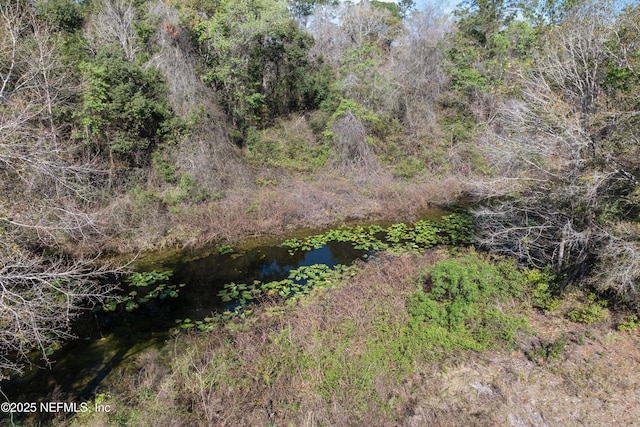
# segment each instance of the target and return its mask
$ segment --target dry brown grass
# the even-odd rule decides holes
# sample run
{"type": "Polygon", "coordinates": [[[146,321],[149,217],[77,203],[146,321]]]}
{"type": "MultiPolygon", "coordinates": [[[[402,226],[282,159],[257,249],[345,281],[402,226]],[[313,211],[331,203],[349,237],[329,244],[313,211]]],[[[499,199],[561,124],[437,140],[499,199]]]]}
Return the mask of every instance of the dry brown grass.
{"type": "Polygon", "coordinates": [[[146,251],[171,247],[200,248],[221,242],[235,243],[244,238],[260,236],[281,236],[290,231],[301,228],[323,228],[354,220],[367,221],[381,220],[398,221],[415,221],[431,208],[455,201],[462,192],[462,183],[456,178],[429,179],[425,178],[411,182],[396,181],[389,175],[380,175],[377,182],[366,185],[356,185],[351,178],[328,173],[309,182],[300,178],[286,178],[277,184],[230,189],[222,199],[172,210],[163,206],[160,199],[145,207],[136,207],[136,201],[130,196],[117,200],[99,213],[105,228],[105,236],[113,236],[102,243],[105,249],[124,252],[146,251]]]}
{"type": "MultiPolygon", "coordinates": [[[[327,176],[312,182],[293,179],[285,181],[274,187],[260,188],[253,191],[237,190],[224,199],[203,210],[195,209],[196,215],[200,216],[195,229],[200,230],[196,241],[187,241],[188,246],[198,246],[205,242],[224,240],[232,242],[249,235],[280,235],[289,230],[300,228],[319,228],[354,219],[369,220],[381,219],[385,220],[408,221],[416,220],[421,212],[435,205],[452,201],[460,195],[463,186],[454,179],[432,182],[399,183],[388,178],[368,187],[360,187],[341,177],[327,176]]],[[[188,213],[183,222],[190,228],[188,213]]]]}
{"type": "MultiPolygon", "coordinates": [[[[570,341],[560,360],[538,365],[526,359],[522,353],[491,352],[472,356],[463,364],[447,371],[433,372],[428,379],[417,375],[412,380],[414,398],[403,426],[439,425],[443,426],[464,425],[555,426],[583,425],[588,426],[618,425],[623,426],[635,426],[640,415],[638,393],[640,382],[637,367],[640,355],[638,348],[640,341],[638,334],[619,333],[609,331],[585,338],[583,343],[570,341]]],[[[562,320],[562,328],[574,329],[574,325],[562,320]]]]}

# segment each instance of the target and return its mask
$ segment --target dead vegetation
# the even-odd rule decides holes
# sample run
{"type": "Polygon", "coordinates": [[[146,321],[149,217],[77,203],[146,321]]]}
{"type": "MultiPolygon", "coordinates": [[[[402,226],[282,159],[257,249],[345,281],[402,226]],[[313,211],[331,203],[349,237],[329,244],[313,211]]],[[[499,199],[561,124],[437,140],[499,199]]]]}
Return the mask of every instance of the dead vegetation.
{"type": "Polygon", "coordinates": [[[287,178],[276,184],[269,184],[246,188],[229,189],[222,199],[182,208],[173,213],[157,196],[150,195],[146,200],[122,200],[106,209],[102,213],[118,231],[119,237],[104,243],[109,249],[124,252],[174,247],[197,248],[221,242],[233,243],[243,238],[268,235],[277,236],[297,228],[321,228],[350,220],[377,220],[410,221],[418,219],[422,213],[431,208],[454,202],[462,191],[462,183],[455,177],[438,179],[425,177],[409,183],[396,181],[388,175],[381,176],[376,184],[360,186],[349,179],[332,174],[328,174],[321,178],[310,182],[300,178],[287,178]],[[153,210],[148,204],[155,204],[153,210]]]}
{"type": "Polygon", "coordinates": [[[371,146],[369,144],[365,127],[352,111],[349,110],[333,124],[332,129],[337,150],[334,166],[338,170],[344,172],[349,172],[359,175],[359,180],[366,181],[376,178],[381,172],[381,168],[371,146]]]}
{"type": "Polygon", "coordinates": [[[164,24],[158,26],[152,43],[158,47],[158,51],[149,62],[148,66],[160,68],[168,88],[167,99],[176,116],[190,123],[187,137],[183,138],[177,147],[167,147],[167,154],[177,166],[179,172],[185,173],[196,179],[208,193],[215,194],[233,186],[244,187],[251,183],[251,173],[241,160],[241,154],[232,141],[228,120],[218,104],[216,92],[203,81],[197,70],[198,60],[188,31],[180,27],[180,19],[175,9],[162,2],[150,4],[148,13],[151,18],[164,24]]]}

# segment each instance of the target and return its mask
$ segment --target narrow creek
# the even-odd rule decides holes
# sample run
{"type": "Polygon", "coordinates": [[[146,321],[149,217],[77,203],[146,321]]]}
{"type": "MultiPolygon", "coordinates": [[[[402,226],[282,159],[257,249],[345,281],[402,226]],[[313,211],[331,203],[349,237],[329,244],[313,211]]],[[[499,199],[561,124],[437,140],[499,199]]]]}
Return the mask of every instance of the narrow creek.
{"type": "Polygon", "coordinates": [[[52,368],[33,366],[27,368],[23,376],[0,382],[0,389],[8,401],[15,402],[63,401],[85,401],[94,394],[105,377],[124,362],[149,348],[164,346],[170,336],[170,330],[176,327],[175,319],[201,319],[225,308],[225,304],[217,294],[226,283],[251,283],[255,280],[266,281],[285,279],[291,269],[318,264],[324,264],[332,267],[338,264],[350,264],[364,255],[365,251],[355,249],[349,242],[331,242],[308,252],[289,253],[287,248],[275,242],[236,250],[232,253],[203,255],[185,254],[145,263],[143,270],[171,270],[173,274],[168,283],[173,285],[186,284],[179,291],[178,297],[159,300],[150,300],[129,313],[121,308],[113,312],[86,313],[74,324],[73,333],[77,338],[66,343],[51,356],[53,363],[52,368]]]}
{"type": "Polygon", "coordinates": [[[177,328],[176,319],[202,319],[225,310],[227,305],[218,294],[229,283],[253,283],[255,279],[264,283],[286,278],[290,271],[300,267],[321,264],[333,267],[339,264],[348,265],[368,255],[367,248],[380,248],[388,246],[398,245],[410,249],[431,247],[438,244],[465,244],[472,227],[464,217],[441,210],[432,210],[413,226],[386,223],[384,230],[380,224],[325,231],[333,237],[318,240],[320,230],[301,230],[290,236],[300,239],[310,239],[307,243],[296,241],[305,249],[293,251],[274,240],[243,244],[228,254],[212,253],[162,255],[143,259],[139,266],[140,271],[173,271],[168,284],[180,289],[176,298],[151,299],[129,312],[120,307],[111,312],[88,312],[75,322],[73,332],[77,339],[68,341],[52,355],[52,368],[35,365],[26,369],[25,375],[0,382],[1,401],[16,402],[86,401],[99,391],[103,381],[109,374],[135,360],[135,356],[153,348],[164,348],[171,336],[171,330],[177,328]]]}

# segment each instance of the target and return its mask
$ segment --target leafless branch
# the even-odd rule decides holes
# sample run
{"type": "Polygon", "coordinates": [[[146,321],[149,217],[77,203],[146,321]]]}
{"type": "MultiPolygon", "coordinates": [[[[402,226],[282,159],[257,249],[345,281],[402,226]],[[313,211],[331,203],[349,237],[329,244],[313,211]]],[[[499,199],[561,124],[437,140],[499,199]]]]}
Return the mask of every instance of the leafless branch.
{"type": "Polygon", "coordinates": [[[90,308],[92,304],[100,303],[115,287],[99,279],[109,274],[121,274],[123,270],[104,267],[95,267],[92,260],[78,260],[70,263],[63,259],[54,259],[36,256],[25,257],[16,252],[12,260],[4,256],[0,269],[0,371],[3,375],[13,371],[21,372],[24,365],[30,363],[29,355],[34,351],[38,351],[44,363],[49,363],[49,353],[52,346],[61,340],[70,338],[70,329],[73,319],[83,311],[82,307],[90,308]]]}
{"type": "Polygon", "coordinates": [[[127,58],[131,61],[135,60],[139,47],[136,41],[134,25],[136,14],[132,0],[103,0],[98,2],[96,12],[92,16],[87,26],[85,33],[89,41],[95,46],[105,46],[117,42],[123,50],[127,58]]]}

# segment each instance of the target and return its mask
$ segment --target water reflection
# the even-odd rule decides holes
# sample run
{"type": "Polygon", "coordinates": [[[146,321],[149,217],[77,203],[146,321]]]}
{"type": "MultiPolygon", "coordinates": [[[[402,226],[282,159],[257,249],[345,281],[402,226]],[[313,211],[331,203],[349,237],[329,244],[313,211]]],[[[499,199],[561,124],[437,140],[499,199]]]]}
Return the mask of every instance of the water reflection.
{"type": "Polygon", "coordinates": [[[349,264],[363,255],[363,251],[354,250],[349,243],[334,242],[314,250],[290,255],[287,248],[276,246],[262,246],[241,252],[222,255],[216,254],[185,262],[170,259],[157,268],[174,270],[170,285],[187,284],[180,291],[177,299],[151,300],[130,313],[121,309],[114,313],[87,313],[75,324],[74,334],[80,338],[67,343],[53,355],[55,362],[51,370],[35,367],[29,368],[23,377],[0,382],[0,388],[11,402],[50,401],[54,392],[57,400],[78,401],[88,399],[98,388],[105,377],[129,358],[148,347],[161,346],[169,336],[169,330],[175,326],[175,320],[184,318],[199,319],[210,316],[212,312],[223,309],[225,304],[217,295],[226,283],[251,283],[256,279],[264,282],[286,278],[292,269],[317,264],[325,264],[332,267],[338,264],[349,264]]]}

